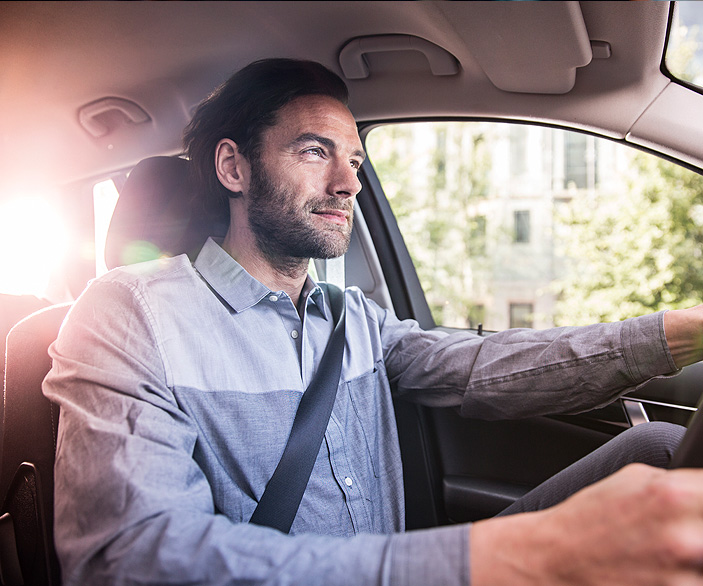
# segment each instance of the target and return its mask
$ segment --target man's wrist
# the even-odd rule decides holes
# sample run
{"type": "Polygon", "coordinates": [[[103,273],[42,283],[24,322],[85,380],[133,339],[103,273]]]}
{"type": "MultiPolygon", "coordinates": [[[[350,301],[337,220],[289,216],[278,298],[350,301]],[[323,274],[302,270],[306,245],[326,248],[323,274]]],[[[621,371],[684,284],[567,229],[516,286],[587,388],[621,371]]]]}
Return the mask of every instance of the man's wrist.
{"type": "Polygon", "coordinates": [[[664,329],[667,343],[674,362],[678,368],[688,365],[703,359],[703,304],[689,309],[667,311],[664,315],[664,329]]]}
{"type": "Polygon", "coordinates": [[[496,518],[474,523],[471,530],[470,551],[471,586],[543,586],[546,571],[545,558],[542,554],[551,550],[554,544],[545,534],[546,527],[541,520],[547,511],[543,511],[496,518]]]}

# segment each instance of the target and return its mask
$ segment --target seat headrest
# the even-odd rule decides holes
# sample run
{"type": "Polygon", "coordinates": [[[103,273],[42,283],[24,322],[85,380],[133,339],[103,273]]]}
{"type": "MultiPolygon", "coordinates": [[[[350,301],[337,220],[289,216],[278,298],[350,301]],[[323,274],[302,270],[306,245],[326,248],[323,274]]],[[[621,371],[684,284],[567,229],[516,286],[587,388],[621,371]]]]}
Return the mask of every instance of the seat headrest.
{"type": "Polygon", "coordinates": [[[122,189],[110,223],[106,244],[106,263],[109,269],[119,266],[167,256],[174,256],[185,253],[193,260],[209,236],[221,237],[225,235],[229,221],[229,211],[224,203],[219,206],[205,198],[194,189],[188,160],[178,157],[157,156],[145,159],[132,169],[122,189]]]}

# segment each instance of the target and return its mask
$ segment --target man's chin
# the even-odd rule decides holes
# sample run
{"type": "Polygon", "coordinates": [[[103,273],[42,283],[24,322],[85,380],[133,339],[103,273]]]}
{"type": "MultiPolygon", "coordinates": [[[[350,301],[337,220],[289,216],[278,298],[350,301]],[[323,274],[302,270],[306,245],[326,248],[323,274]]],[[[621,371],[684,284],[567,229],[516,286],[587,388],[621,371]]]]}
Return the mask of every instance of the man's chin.
{"type": "Polygon", "coordinates": [[[312,258],[327,259],[338,258],[346,254],[350,244],[351,232],[349,231],[343,233],[339,232],[334,235],[335,237],[328,236],[324,242],[320,242],[316,252],[317,254],[311,256],[312,258]]]}

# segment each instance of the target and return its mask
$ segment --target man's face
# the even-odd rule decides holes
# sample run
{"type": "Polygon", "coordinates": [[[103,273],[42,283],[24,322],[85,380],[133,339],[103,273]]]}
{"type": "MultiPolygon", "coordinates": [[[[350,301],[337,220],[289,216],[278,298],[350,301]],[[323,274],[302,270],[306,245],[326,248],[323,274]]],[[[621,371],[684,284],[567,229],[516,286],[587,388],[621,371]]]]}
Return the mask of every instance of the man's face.
{"type": "Polygon", "coordinates": [[[332,98],[321,96],[305,96],[292,101],[279,111],[277,124],[263,132],[259,158],[251,161],[251,178],[247,204],[248,220],[260,250],[271,260],[277,262],[286,259],[332,258],[343,255],[348,247],[352,229],[354,200],[361,186],[357,178],[357,171],[365,157],[353,117],[345,106],[332,98]]]}

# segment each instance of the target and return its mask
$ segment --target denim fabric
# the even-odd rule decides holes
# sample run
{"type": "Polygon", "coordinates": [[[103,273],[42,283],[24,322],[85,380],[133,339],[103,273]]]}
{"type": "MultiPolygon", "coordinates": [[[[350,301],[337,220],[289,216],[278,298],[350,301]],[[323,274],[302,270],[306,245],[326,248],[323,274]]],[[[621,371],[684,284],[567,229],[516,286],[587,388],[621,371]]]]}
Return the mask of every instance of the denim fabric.
{"type": "Polygon", "coordinates": [[[483,338],[467,333],[424,332],[414,321],[400,321],[352,288],[346,289],[347,331],[342,375],[333,412],[309,484],[289,536],[247,523],[281,455],[299,402],[333,329],[330,309],[321,289],[309,278],[302,320],[286,293],[268,290],[210,239],[193,266],[184,256],[118,269],[93,282],[72,309],[51,352],[53,367],[44,385],[45,395],[61,405],[56,465],[56,542],[66,584],[468,584],[468,526],[404,533],[404,504],[401,466],[390,387],[401,396],[430,405],[454,406],[470,417],[497,418],[582,410],[605,403],[648,378],[675,370],[663,336],[662,314],[607,325],[539,331],[515,330],[483,338]]]}

